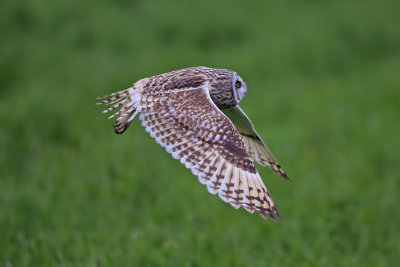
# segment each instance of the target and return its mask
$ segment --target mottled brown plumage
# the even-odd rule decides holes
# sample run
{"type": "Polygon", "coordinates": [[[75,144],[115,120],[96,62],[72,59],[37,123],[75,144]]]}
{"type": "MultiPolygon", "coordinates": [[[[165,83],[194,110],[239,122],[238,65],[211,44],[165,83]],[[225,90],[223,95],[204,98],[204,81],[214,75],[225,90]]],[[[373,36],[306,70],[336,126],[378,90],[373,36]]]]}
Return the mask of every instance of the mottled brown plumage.
{"type": "Polygon", "coordinates": [[[123,133],[138,113],[143,125],[153,138],[169,152],[174,158],[178,159],[197,176],[200,182],[206,185],[209,193],[216,194],[236,208],[243,207],[251,213],[256,211],[264,217],[269,216],[274,219],[274,215],[280,216],[253,163],[255,161],[279,174],[286,179],[288,178],[272,154],[255,131],[250,121],[237,105],[247,92],[246,83],[233,71],[225,69],[216,69],[204,67],[193,67],[158,75],[140,80],[130,88],[104,97],[106,99],[96,104],[112,105],[102,112],[106,113],[121,107],[112,117],[120,115],[113,127],[116,133],[123,133]]]}

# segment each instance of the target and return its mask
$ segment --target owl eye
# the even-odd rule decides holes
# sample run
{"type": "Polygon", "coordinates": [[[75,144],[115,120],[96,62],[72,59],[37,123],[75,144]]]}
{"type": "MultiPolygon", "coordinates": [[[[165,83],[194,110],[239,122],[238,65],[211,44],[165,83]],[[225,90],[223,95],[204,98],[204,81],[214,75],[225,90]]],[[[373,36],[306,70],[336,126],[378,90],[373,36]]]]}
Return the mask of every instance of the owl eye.
{"type": "Polygon", "coordinates": [[[240,88],[241,86],[241,82],[240,81],[236,81],[235,86],[237,87],[235,88],[240,88]]]}

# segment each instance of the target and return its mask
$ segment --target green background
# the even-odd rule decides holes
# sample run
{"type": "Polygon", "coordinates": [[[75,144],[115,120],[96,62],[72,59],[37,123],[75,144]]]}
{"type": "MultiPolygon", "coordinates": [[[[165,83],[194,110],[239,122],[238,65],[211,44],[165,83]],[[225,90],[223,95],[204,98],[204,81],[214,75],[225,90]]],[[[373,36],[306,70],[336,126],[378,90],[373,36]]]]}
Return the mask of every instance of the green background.
{"type": "Polygon", "coordinates": [[[393,266],[400,261],[400,143],[399,139],[400,103],[400,36],[399,1],[143,1],[1,1],[0,13],[0,265],[11,266],[183,266],[296,266],[393,266]],[[234,209],[206,190],[186,168],[164,151],[144,130],[136,119],[124,135],[115,135],[112,128],[113,121],[106,118],[95,104],[95,97],[127,88],[138,79],[186,67],[199,65],[235,69],[248,84],[248,94],[240,104],[292,180],[288,183],[257,165],[259,171],[285,221],[265,221],[258,215],[234,209]]]}

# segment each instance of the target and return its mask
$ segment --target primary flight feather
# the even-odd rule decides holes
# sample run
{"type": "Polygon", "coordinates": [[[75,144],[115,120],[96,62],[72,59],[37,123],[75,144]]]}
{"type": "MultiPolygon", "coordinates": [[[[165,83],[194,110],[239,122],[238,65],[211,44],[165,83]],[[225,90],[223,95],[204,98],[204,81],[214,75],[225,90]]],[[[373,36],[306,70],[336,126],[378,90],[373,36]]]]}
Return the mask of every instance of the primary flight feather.
{"type": "Polygon", "coordinates": [[[236,208],[243,207],[252,214],[256,210],[264,219],[268,216],[275,220],[274,215],[280,216],[269,193],[252,162],[256,161],[263,166],[267,166],[285,179],[289,179],[275,158],[256,132],[251,122],[238,105],[247,92],[246,84],[236,72],[226,69],[217,69],[205,67],[191,67],[139,80],[130,88],[104,97],[98,104],[111,105],[103,113],[109,112],[121,108],[110,117],[119,116],[113,127],[116,133],[121,134],[125,131],[138,113],[143,125],[153,138],[170,153],[196,175],[201,183],[206,185],[209,192],[216,195],[236,208]]]}

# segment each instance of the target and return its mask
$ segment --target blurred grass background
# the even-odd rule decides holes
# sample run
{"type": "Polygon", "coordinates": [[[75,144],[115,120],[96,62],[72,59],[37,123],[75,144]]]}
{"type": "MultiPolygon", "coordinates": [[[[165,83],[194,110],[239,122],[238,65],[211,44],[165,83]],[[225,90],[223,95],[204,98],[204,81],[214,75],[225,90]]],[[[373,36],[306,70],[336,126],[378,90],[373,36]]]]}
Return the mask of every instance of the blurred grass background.
{"type": "Polygon", "coordinates": [[[393,266],[400,261],[400,209],[400,143],[399,139],[400,69],[400,25],[398,1],[161,1],[48,1],[2,1],[0,15],[0,188],[0,266],[141,266],[145,265],[190,266],[281,266],[286,265],[317,266],[393,266]],[[237,211],[208,192],[184,166],[170,157],[144,130],[136,120],[123,136],[114,135],[112,125],[94,104],[97,96],[127,88],[137,79],[181,68],[199,65],[234,69],[246,80],[249,90],[241,105],[292,180],[289,184],[265,169],[257,167],[285,222],[266,221],[241,209],[237,211]]]}

